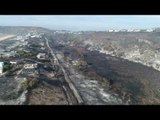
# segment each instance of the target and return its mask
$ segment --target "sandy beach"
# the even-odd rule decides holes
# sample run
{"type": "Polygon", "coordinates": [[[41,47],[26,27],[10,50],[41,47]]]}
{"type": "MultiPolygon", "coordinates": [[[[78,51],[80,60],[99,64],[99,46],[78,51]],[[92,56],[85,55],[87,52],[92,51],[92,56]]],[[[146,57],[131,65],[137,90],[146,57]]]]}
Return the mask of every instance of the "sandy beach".
{"type": "Polygon", "coordinates": [[[5,35],[7,36],[0,37],[0,41],[1,41],[11,38],[16,36],[14,35],[5,35]]]}

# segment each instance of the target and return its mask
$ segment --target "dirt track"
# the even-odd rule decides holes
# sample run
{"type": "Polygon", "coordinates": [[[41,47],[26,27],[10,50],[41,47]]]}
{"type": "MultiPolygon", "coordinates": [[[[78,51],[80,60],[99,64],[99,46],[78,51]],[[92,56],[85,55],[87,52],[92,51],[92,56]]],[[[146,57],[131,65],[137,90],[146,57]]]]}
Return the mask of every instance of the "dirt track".
{"type": "Polygon", "coordinates": [[[72,97],[71,92],[73,94],[74,98],[74,100],[73,99],[72,101],[74,105],[76,103],[74,101],[77,101],[79,105],[80,104],[83,104],[83,101],[77,90],[73,84],[72,83],[64,68],[60,63],[58,58],[57,57],[53,52],[53,51],[50,46],[47,38],[46,37],[46,42],[47,46],[51,53],[51,54],[56,61],[56,62],[60,67],[64,75],[65,80],[67,84],[66,88],[69,88],[67,93],[69,93],[72,97]]]}

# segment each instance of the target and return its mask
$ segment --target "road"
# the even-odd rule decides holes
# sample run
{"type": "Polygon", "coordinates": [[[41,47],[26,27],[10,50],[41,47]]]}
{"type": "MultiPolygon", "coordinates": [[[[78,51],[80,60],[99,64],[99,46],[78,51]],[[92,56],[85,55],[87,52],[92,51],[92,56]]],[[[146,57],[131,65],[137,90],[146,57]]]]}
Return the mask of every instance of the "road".
{"type": "Polygon", "coordinates": [[[67,93],[66,94],[69,100],[70,99],[69,101],[73,102],[72,103],[72,104],[76,104],[75,103],[73,99],[73,97],[71,97],[71,93],[73,95],[76,100],[78,104],[83,104],[83,101],[77,90],[73,84],[71,80],[65,70],[62,64],[60,64],[59,60],[55,54],[54,53],[49,44],[49,40],[46,38],[45,37],[46,41],[46,44],[51,54],[54,59],[54,63],[56,63],[61,69],[63,73],[65,80],[68,85],[69,86],[63,86],[64,89],[67,93]],[[70,88],[69,89],[69,90],[66,89],[70,88]]]}

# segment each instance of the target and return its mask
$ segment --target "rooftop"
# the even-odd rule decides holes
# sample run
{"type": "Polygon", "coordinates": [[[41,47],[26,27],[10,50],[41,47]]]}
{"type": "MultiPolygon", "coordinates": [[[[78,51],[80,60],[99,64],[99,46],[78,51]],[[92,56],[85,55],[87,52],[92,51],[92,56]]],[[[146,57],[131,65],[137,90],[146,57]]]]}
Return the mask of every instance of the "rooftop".
{"type": "Polygon", "coordinates": [[[26,69],[32,69],[37,68],[37,64],[25,64],[24,67],[26,69]]]}

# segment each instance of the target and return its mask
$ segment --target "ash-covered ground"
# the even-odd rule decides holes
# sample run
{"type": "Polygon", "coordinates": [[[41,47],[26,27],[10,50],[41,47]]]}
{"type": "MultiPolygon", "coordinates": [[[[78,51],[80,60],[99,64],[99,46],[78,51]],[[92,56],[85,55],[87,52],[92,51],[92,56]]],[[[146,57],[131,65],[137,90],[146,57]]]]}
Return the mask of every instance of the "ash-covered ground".
{"type": "Polygon", "coordinates": [[[19,105],[23,104],[32,105],[64,105],[79,104],[76,95],[82,98],[83,104],[88,105],[137,105],[160,104],[160,62],[159,60],[160,56],[159,52],[160,46],[160,32],[140,32],[134,33],[130,32],[126,33],[120,32],[115,33],[103,32],[81,32],[77,33],[52,31],[41,28],[23,28],[23,31],[20,26],[19,28],[14,28],[16,31],[11,30],[8,34],[8,27],[4,32],[10,37],[4,38],[0,42],[0,51],[1,55],[0,58],[1,62],[5,62],[5,71],[1,74],[0,81],[0,105],[19,105]],[[36,56],[40,53],[47,56],[44,61],[36,56]],[[12,65],[8,64],[12,62],[12,65]],[[75,89],[71,89],[71,87],[75,89]]]}

